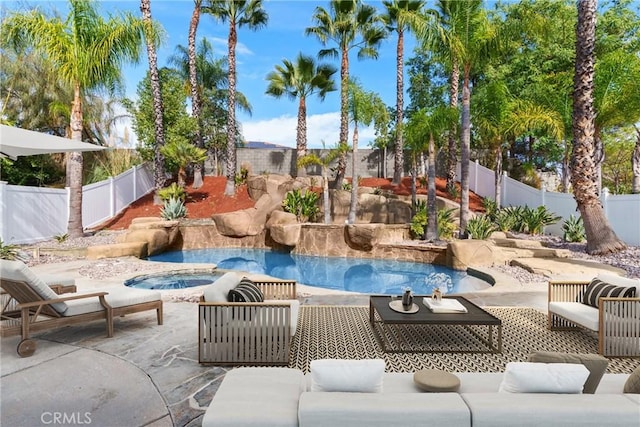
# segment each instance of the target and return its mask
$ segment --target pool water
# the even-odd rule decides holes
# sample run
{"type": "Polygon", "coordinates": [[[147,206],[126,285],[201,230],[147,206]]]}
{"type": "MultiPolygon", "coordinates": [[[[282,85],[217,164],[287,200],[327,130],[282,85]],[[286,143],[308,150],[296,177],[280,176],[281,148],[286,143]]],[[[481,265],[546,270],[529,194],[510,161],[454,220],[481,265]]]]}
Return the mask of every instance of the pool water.
{"type": "Polygon", "coordinates": [[[385,294],[394,295],[400,293],[409,286],[415,294],[431,294],[436,287],[444,293],[461,293],[485,289],[491,286],[487,282],[471,276],[464,272],[452,270],[442,266],[428,264],[381,259],[370,259],[297,255],[265,249],[231,248],[214,248],[168,252],[149,257],[151,261],[185,263],[215,263],[219,269],[236,270],[269,275],[278,278],[295,280],[301,284],[334,290],[339,290],[370,294],[385,294]]]}
{"type": "Polygon", "coordinates": [[[224,274],[219,272],[213,273],[170,272],[166,273],[162,273],[139,276],[125,281],[123,285],[140,289],[169,290],[181,289],[212,284],[216,280],[224,274]]]}

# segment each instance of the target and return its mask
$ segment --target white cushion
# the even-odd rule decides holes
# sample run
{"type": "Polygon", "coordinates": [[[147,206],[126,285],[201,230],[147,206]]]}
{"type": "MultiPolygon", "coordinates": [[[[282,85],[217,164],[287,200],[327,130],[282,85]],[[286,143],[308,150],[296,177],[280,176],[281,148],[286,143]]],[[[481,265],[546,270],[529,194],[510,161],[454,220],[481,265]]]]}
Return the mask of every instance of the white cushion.
{"type": "MultiPolygon", "coordinates": [[[[108,292],[104,299],[114,308],[118,308],[128,306],[149,302],[157,301],[161,299],[161,294],[157,291],[138,289],[134,289],[126,287],[104,289],[96,290],[92,292],[108,292]]],[[[81,299],[67,301],[67,308],[63,314],[65,317],[105,310],[101,304],[98,297],[90,297],[81,299]]],[[[71,295],[79,295],[77,294],[68,294],[71,295]]]]}
{"type": "Polygon", "coordinates": [[[599,273],[597,276],[598,279],[602,281],[613,285],[625,287],[636,287],[635,296],[640,298],[640,279],[636,279],[628,278],[616,275],[612,273],[599,273]]]}
{"type": "Polygon", "coordinates": [[[597,308],[577,302],[557,302],[553,301],[548,303],[548,311],[559,315],[575,323],[594,331],[599,331],[599,313],[597,308]]]}
{"type": "MultiPolygon", "coordinates": [[[[43,281],[31,271],[27,265],[20,261],[0,260],[0,277],[17,282],[24,282],[29,286],[41,297],[45,300],[50,300],[62,297],[57,294],[43,281]]],[[[66,302],[52,303],[51,307],[59,313],[63,313],[67,308],[66,302]]]]}
{"type": "Polygon", "coordinates": [[[239,282],[243,278],[234,272],[228,272],[205,288],[203,294],[205,302],[221,303],[228,302],[228,294],[231,289],[233,289],[239,282]]]}
{"type": "Polygon", "coordinates": [[[375,393],[382,392],[385,363],[383,359],[367,359],[357,360],[335,359],[321,359],[310,362],[311,384],[311,392],[352,392],[375,393]]]}
{"type": "Polygon", "coordinates": [[[508,362],[506,367],[502,381],[499,388],[499,392],[518,393],[582,393],[584,384],[588,377],[590,372],[583,364],[557,363],[508,362]]]}

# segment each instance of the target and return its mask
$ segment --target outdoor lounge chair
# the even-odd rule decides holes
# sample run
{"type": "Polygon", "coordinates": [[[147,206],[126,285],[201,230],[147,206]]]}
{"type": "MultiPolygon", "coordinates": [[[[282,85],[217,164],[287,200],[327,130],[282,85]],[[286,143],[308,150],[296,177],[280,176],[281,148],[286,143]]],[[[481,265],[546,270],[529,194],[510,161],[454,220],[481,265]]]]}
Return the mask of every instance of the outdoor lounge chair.
{"type": "Polygon", "coordinates": [[[152,309],[157,311],[157,321],[160,326],[163,321],[162,301],[160,292],[125,288],[119,289],[98,290],[91,293],[65,293],[75,290],[75,286],[61,286],[50,287],[30,270],[25,264],[19,261],[0,260],[0,286],[10,297],[3,302],[1,317],[3,322],[19,319],[19,328],[13,327],[2,328],[2,336],[13,335],[21,332],[22,338],[17,349],[19,355],[23,357],[31,356],[36,350],[35,341],[29,339],[29,333],[97,320],[106,319],[107,337],[113,337],[113,318],[152,309]]]}

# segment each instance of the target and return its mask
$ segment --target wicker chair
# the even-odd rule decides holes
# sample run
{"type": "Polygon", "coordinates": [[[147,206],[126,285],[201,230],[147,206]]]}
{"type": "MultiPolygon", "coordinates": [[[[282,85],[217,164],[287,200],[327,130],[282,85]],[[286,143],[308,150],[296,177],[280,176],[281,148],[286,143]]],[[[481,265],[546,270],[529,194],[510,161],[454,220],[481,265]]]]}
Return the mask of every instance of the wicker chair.
{"type": "Polygon", "coordinates": [[[548,293],[548,325],[551,330],[565,330],[586,329],[597,333],[598,345],[598,352],[604,356],[627,357],[635,357],[640,356],[640,298],[638,294],[640,287],[640,282],[601,273],[598,277],[609,283],[627,286],[636,286],[636,298],[600,297],[598,309],[578,302],[578,298],[582,291],[589,285],[589,281],[558,280],[549,282],[548,293]]]}
{"type": "Polygon", "coordinates": [[[296,282],[291,280],[252,280],[263,292],[265,301],[257,303],[215,302],[205,301],[205,296],[201,297],[199,304],[199,362],[221,365],[287,365],[289,361],[289,351],[292,338],[296,330],[299,303],[296,299],[296,282]]]}

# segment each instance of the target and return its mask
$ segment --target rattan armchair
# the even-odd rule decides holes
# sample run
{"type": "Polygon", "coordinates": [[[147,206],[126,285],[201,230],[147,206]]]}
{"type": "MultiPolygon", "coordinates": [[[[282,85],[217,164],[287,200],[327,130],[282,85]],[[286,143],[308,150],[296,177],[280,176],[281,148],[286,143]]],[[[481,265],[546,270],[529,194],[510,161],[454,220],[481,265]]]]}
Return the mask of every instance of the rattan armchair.
{"type": "Polygon", "coordinates": [[[266,301],[257,303],[213,302],[206,302],[203,295],[199,303],[199,362],[223,365],[287,365],[289,361],[289,352],[291,341],[297,326],[298,302],[296,298],[296,282],[291,280],[253,280],[263,293],[266,301]]]}
{"type": "Polygon", "coordinates": [[[606,297],[599,298],[599,308],[590,307],[578,302],[578,297],[585,288],[589,285],[589,281],[556,280],[549,282],[548,293],[548,325],[551,330],[564,330],[585,329],[597,333],[598,351],[603,356],[632,357],[640,356],[640,297],[630,298],[606,297]]]}

